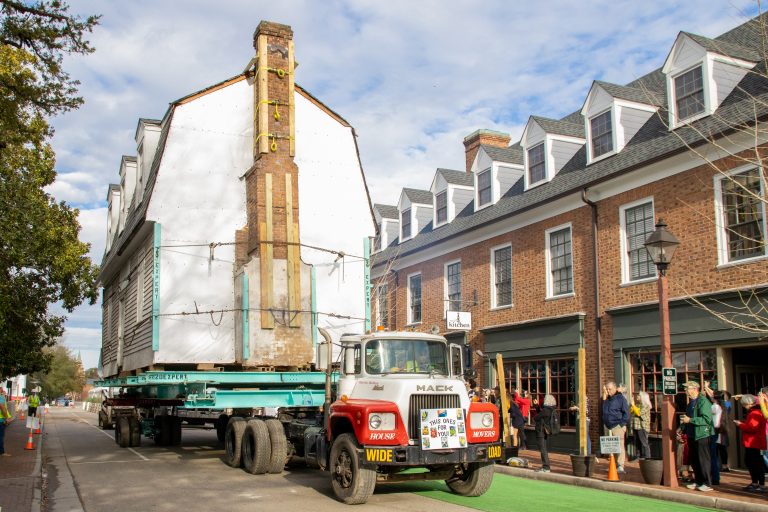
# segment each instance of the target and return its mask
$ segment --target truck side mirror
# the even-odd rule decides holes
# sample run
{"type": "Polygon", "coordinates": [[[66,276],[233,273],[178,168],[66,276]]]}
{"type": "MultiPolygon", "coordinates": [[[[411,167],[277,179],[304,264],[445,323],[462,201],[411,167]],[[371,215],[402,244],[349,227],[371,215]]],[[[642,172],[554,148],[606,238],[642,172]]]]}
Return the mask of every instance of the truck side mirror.
{"type": "Polygon", "coordinates": [[[463,360],[462,347],[459,345],[451,344],[449,348],[450,352],[451,365],[452,375],[458,377],[462,376],[463,372],[463,360]]]}
{"type": "Polygon", "coordinates": [[[316,364],[316,369],[324,372],[327,368],[328,354],[328,350],[332,347],[327,343],[318,343],[317,347],[316,364]]]}

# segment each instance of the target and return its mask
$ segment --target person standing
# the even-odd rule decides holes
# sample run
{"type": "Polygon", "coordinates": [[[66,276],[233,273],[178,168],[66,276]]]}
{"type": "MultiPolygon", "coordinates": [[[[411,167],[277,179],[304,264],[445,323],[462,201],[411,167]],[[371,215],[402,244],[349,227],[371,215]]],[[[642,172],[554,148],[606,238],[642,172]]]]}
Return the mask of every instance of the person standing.
{"type": "Polygon", "coordinates": [[[623,394],[619,393],[615,382],[608,382],[603,388],[603,402],[602,406],[603,418],[603,424],[608,435],[619,437],[621,450],[618,456],[617,465],[618,463],[617,471],[624,474],[624,467],[626,451],[624,446],[627,426],[629,419],[629,406],[623,394]]]}
{"type": "Polygon", "coordinates": [[[631,424],[634,435],[635,451],[639,458],[647,459],[651,457],[648,436],[650,429],[650,415],[651,405],[650,398],[647,392],[642,391],[635,393],[633,406],[630,409],[632,420],[631,424]]]}
{"type": "Polygon", "coordinates": [[[8,406],[5,396],[5,389],[0,386],[0,456],[10,456],[10,454],[6,453],[4,447],[4,442],[5,430],[6,426],[10,423],[11,419],[11,414],[9,413],[8,406]]]}
{"type": "Polygon", "coordinates": [[[528,423],[531,406],[531,400],[529,392],[525,390],[521,392],[515,392],[514,397],[514,402],[516,403],[520,410],[525,422],[528,423]]]}
{"type": "Polygon", "coordinates": [[[694,471],[695,482],[685,487],[705,492],[712,491],[710,444],[710,438],[714,432],[712,425],[712,412],[709,400],[701,396],[699,382],[689,381],[684,384],[689,400],[685,415],[681,416],[681,422],[684,424],[689,445],[689,458],[694,471]]]}
{"type": "Polygon", "coordinates": [[[28,399],[28,415],[32,417],[32,416],[37,417],[37,410],[39,406],[40,402],[37,392],[33,392],[33,393],[28,399]]]}
{"type": "Polygon", "coordinates": [[[720,465],[718,445],[718,441],[720,436],[719,432],[722,425],[722,418],[723,410],[720,404],[719,396],[709,387],[709,382],[705,381],[704,386],[704,393],[711,403],[712,417],[712,434],[710,438],[711,477],[713,485],[720,485],[720,465]]]}
{"type": "Polygon", "coordinates": [[[743,489],[753,492],[765,493],[765,465],[759,451],[767,449],[766,436],[766,418],[763,413],[756,397],[750,394],[745,394],[740,398],[740,403],[748,412],[745,421],[733,420],[742,433],[742,440],[745,451],[745,461],[751,477],[751,483],[743,489]]]}
{"type": "Polygon", "coordinates": [[[558,414],[555,410],[556,401],[553,395],[545,395],[543,406],[538,411],[534,417],[535,432],[540,451],[542,466],[537,472],[550,473],[550,464],[548,454],[550,446],[550,439],[552,435],[550,428],[553,414],[558,414]]]}

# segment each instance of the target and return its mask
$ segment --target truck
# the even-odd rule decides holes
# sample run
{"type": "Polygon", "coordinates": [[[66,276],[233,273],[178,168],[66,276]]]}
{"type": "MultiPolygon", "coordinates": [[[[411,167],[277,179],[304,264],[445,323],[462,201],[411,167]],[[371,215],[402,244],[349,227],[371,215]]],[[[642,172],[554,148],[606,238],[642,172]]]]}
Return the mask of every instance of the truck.
{"type": "Polygon", "coordinates": [[[484,495],[492,483],[495,461],[503,457],[498,410],[495,404],[470,401],[464,382],[463,346],[449,344],[443,336],[411,332],[377,332],[341,336],[338,365],[332,364],[332,342],[329,333],[319,330],[326,342],[318,345],[318,371],[296,372],[146,372],[140,375],[107,379],[98,385],[121,390],[104,401],[98,418],[102,428],[115,428],[115,441],[124,447],[140,445],[142,436],[152,437],[158,445],[180,444],[183,421],[212,423],[223,446],[225,463],[253,474],[280,473],[292,458],[301,458],[309,467],[329,472],[335,498],[347,504],[365,504],[379,482],[391,483],[418,480],[444,480],[451,491],[464,496],[484,495]]]}

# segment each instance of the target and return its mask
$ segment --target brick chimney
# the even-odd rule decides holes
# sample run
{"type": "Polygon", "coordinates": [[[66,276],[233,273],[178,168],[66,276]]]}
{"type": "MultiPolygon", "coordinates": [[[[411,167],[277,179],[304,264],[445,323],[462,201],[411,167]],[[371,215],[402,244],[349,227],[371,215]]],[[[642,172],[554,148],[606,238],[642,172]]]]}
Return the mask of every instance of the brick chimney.
{"type": "Polygon", "coordinates": [[[469,173],[473,162],[481,144],[504,148],[508,147],[511,140],[510,134],[486,129],[479,129],[464,138],[465,153],[466,159],[466,172],[469,173]]]}

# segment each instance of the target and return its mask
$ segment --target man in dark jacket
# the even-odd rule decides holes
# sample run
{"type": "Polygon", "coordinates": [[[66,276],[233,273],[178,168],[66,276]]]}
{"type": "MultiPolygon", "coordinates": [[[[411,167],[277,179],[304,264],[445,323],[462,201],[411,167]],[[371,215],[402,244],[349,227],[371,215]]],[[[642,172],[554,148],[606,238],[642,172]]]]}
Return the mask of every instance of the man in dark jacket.
{"type": "Polygon", "coordinates": [[[627,423],[629,420],[629,407],[626,399],[622,393],[617,392],[617,387],[615,382],[608,382],[603,388],[603,402],[602,407],[603,419],[603,423],[608,435],[619,437],[621,450],[618,456],[617,464],[619,473],[624,473],[624,465],[626,453],[624,448],[627,423]]]}
{"type": "Polygon", "coordinates": [[[687,488],[707,492],[712,491],[710,449],[709,440],[714,432],[711,408],[711,403],[705,398],[701,396],[699,383],[694,381],[684,383],[689,400],[685,415],[681,416],[680,420],[684,424],[689,446],[689,460],[695,474],[695,483],[689,484],[687,488]]]}
{"type": "MultiPolygon", "coordinates": [[[[551,434],[548,429],[551,424],[551,416],[558,413],[555,411],[556,401],[553,395],[546,394],[543,405],[534,416],[534,420],[536,436],[540,451],[542,463],[542,467],[537,472],[550,473],[550,465],[548,456],[551,434]]],[[[535,400],[534,404],[538,405],[535,400]]]]}

